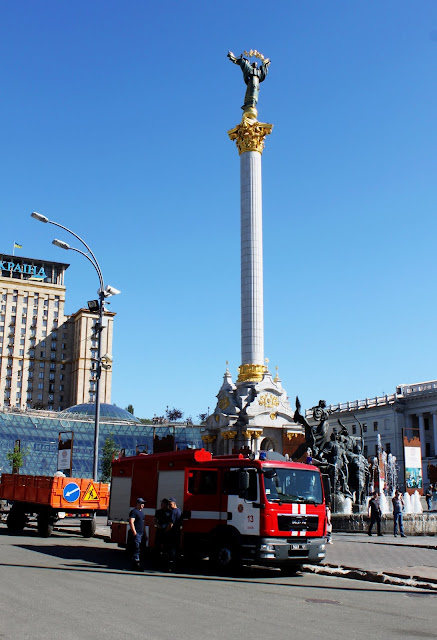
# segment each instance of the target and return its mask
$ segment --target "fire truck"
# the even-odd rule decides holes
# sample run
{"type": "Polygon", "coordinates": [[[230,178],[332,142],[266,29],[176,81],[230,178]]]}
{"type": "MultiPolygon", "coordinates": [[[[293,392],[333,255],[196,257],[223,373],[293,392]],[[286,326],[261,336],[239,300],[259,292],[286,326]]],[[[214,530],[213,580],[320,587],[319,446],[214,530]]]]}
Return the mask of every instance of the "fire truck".
{"type": "Polygon", "coordinates": [[[111,527],[111,541],[123,546],[127,544],[128,514],[139,496],[145,500],[145,522],[148,546],[154,548],[156,532],[153,519],[162,498],[175,497],[182,512],[181,551],[186,557],[195,552],[209,558],[218,569],[229,570],[241,564],[267,565],[280,567],[286,572],[294,573],[301,564],[320,564],[325,557],[326,515],[325,493],[321,474],[318,468],[312,465],[288,461],[281,455],[274,452],[260,452],[258,456],[245,457],[241,454],[214,457],[204,449],[190,450],[119,458],[113,461],[110,501],[108,516],[111,527]]]}

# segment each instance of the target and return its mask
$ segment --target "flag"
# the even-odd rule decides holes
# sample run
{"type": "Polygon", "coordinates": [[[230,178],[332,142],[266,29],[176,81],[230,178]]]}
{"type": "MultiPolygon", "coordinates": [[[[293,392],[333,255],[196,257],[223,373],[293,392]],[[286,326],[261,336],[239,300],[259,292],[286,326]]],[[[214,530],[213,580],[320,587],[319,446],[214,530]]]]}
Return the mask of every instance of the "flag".
{"type": "Polygon", "coordinates": [[[22,245],[17,243],[18,242],[14,242],[14,248],[18,248],[21,249],[22,247],[22,245]]]}

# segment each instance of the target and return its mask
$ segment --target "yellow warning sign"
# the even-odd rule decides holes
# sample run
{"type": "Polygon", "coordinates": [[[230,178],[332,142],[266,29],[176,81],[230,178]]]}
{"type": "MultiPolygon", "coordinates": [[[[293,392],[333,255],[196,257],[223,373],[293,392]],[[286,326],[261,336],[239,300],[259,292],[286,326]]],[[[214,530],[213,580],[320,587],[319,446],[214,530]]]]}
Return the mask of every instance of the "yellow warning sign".
{"type": "Polygon", "coordinates": [[[95,501],[99,499],[99,496],[92,482],[88,485],[88,487],[83,498],[84,501],[95,501]]]}

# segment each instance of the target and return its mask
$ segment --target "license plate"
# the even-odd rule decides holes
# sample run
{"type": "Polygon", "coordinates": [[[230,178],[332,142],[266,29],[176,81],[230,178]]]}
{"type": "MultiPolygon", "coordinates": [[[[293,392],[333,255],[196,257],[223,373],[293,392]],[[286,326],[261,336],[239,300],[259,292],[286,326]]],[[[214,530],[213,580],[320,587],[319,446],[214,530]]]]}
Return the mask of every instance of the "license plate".
{"type": "Polygon", "coordinates": [[[300,550],[304,549],[304,545],[300,544],[291,544],[290,547],[293,550],[300,550]]]}

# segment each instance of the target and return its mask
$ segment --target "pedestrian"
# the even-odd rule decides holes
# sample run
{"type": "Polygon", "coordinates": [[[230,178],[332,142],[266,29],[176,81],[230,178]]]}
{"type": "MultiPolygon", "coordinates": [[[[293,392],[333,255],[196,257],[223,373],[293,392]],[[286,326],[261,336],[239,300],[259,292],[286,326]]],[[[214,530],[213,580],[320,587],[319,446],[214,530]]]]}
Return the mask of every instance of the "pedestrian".
{"type": "Polygon", "coordinates": [[[330,502],[327,502],[326,507],[327,526],[326,530],[327,534],[326,540],[327,544],[333,544],[332,537],[332,531],[331,510],[331,506],[330,502]]]}
{"type": "Polygon", "coordinates": [[[399,528],[401,537],[407,537],[404,532],[403,523],[403,518],[404,502],[403,497],[399,490],[396,490],[393,498],[392,499],[393,508],[394,526],[394,536],[397,537],[398,524],[399,528]]]}
{"type": "Polygon", "coordinates": [[[177,506],[176,500],[173,496],[168,499],[170,514],[170,523],[167,529],[166,536],[166,548],[168,556],[169,566],[169,570],[171,570],[178,557],[180,546],[180,532],[182,524],[182,515],[181,511],[177,506]]]}
{"type": "Polygon", "coordinates": [[[432,503],[433,491],[434,489],[433,484],[430,484],[426,491],[425,496],[425,497],[427,504],[428,510],[430,511],[432,507],[432,503]]]}
{"type": "Polygon", "coordinates": [[[435,510],[437,509],[437,483],[435,483],[433,487],[432,505],[432,509],[435,510]]]}
{"type": "Polygon", "coordinates": [[[144,526],[144,516],[145,518],[144,508],[145,502],[143,498],[137,498],[136,505],[129,513],[129,523],[133,544],[133,555],[132,570],[142,571],[143,570],[140,565],[140,552],[141,544],[144,534],[145,529],[144,526]]]}
{"type": "Polygon", "coordinates": [[[378,536],[382,536],[381,527],[381,509],[379,503],[379,494],[376,490],[372,496],[369,502],[369,511],[370,523],[368,531],[368,535],[372,537],[372,529],[375,522],[377,526],[377,532],[378,536]]]}
{"type": "Polygon", "coordinates": [[[167,531],[171,522],[171,512],[168,499],[164,498],[161,501],[160,509],[156,510],[155,515],[155,525],[156,529],[155,544],[155,549],[159,556],[165,549],[165,539],[167,531]]]}

